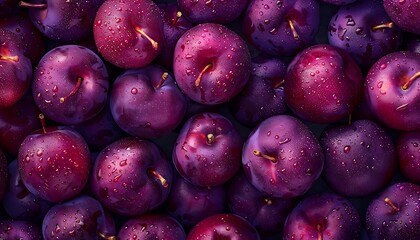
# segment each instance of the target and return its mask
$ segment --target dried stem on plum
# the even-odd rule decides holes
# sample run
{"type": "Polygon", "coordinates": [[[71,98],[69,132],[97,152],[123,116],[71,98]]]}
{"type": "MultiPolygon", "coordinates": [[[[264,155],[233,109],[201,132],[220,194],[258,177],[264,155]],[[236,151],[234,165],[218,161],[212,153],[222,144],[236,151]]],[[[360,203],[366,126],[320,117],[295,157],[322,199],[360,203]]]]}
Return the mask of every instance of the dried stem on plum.
{"type": "Polygon", "coordinates": [[[398,212],[400,209],[392,203],[392,202],[387,196],[384,200],[386,204],[388,204],[394,211],[398,212]]]}
{"type": "Polygon", "coordinates": [[[0,60],[12,61],[17,62],[19,61],[19,56],[4,56],[0,55],[0,60]]]}
{"type": "Polygon", "coordinates": [[[144,37],[151,43],[153,48],[156,50],[158,49],[158,43],[152,39],[149,35],[144,32],[140,27],[136,26],[135,29],[136,33],[137,32],[144,37]]]}
{"type": "Polygon", "coordinates": [[[299,36],[293,24],[292,20],[288,19],[287,20],[289,25],[291,29],[294,39],[297,40],[299,39],[299,36]]]}
{"type": "Polygon", "coordinates": [[[77,77],[77,83],[75,87],[73,89],[67,96],[63,97],[60,98],[60,103],[62,103],[70,97],[74,95],[79,89],[82,83],[83,79],[82,77],[77,77]]]}
{"type": "Polygon", "coordinates": [[[37,3],[39,4],[33,3],[28,3],[24,1],[20,1],[19,4],[20,7],[31,8],[36,8],[43,9],[47,8],[47,4],[43,3],[37,3]]]}
{"type": "Polygon", "coordinates": [[[158,179],[161,183],[163,187],[167,188],[169,185],[166,179],[161,175],[154,170],[149,169],[148,172],[150,174],[154,177],[158,179]]]}
{"type": "Polygon", "coordinates": [[[372,31],[374,31],[387,28],[392,28],[394,27],[394,23],[393,22],[389,22],[387,23],[386,23],[378,25],[372,27],[372,31]]]}
{"type": "Polygon", "coordinates": [[[156,88],[160,88],[166,80],[167,79],[169,75],[168,72],[164,72],[161,77],[161,79],[159,83],[154,87],[156,88]]]}
{"type": "Polygon", "coordinates": [[[206,71],[213,66],[212,65],[210,62],[209,65],[208,63],[200,73],[196,80],[195,81],[195,86],[198,87],[200,85],[201,79],[205,71],[206,71]]]}
{"type": "Polygon", "coordinates": [[[318,236],[317,240],[323,240],[322,226],[321,224],[317,224],[316,227],[317,233],[318,231],[318,236]]]}
{"type": "Polygon", "coordinates": [[[38,117],[39,117],[41,123],[42,129],[44,134],[47,133],[46,129],[45,118],[43,114],[41,112],[38,117]]]}
{"type": "Polygon", "coordinates": [[[403,86],[402,87],[403,90],[407,90],[415,79],[418,79],[416,78],[420,77],[420,72],[418,72],[415,74],[406,81],[405,82],[403,86]]]}
{"type": "Polygon", "coordinates": [[[254,149],[253,153],[255,156],[262,157],[266,159],[272,161],[270,162],[276,163],[277,161],[277,159],[275,157],[271,156],[268,155],[260,152],[261,151],[255,150],[254,149]]]}

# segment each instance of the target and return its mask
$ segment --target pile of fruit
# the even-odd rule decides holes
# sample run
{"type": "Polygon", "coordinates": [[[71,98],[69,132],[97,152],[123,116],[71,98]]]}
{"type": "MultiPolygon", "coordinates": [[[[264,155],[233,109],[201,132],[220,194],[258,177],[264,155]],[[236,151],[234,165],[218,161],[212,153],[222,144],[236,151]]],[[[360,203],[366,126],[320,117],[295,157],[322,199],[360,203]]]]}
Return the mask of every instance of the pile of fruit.
{"type": "Polygon", "coordinates": [[[325,239],[348,240],[369,239],[420,240],[420,2],[416,0],[74,0],[0,0],[0,239],[104,239],[223,240],[325,239]]]}

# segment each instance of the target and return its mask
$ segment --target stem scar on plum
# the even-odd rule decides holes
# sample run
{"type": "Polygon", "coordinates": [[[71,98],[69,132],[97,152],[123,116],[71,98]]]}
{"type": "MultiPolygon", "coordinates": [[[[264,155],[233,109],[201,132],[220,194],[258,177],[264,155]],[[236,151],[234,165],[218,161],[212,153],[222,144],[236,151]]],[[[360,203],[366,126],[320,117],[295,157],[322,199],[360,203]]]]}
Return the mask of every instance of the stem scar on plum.
{"type": "Polygon", "coordinates": [[[277,161],[277,158],[263,153],[257,150],[253,150],[253,154],[258,157],[262,157],[266,159],[271,161],[273,163],[277,163],[278,159],[277,161]]]}
{"type": "Polygon", "coordinates": [[[77,83],[75,87],[73,89],[67,96],[63,97],[60,98],[60,103],[62,103],[70,97],[74,95],[79,89],[82,83],[83,79],[83,78],[79,76],[79,77],[75,78],[77,79],[77,83]]]}
{"type": "Polygon", "coordinates": [[[393,211],[398,212],[401,210],[396,206],[394,205],[390,199],[391,198],[386,197],[384,200],[386,204],[390,206],[391,207],[393,211]]]}
{"type": "Polygon", "coordinates": [[[150,169],[149,170],[148,168],[147,173],[150,175],[160,181],[161,185],[165,188],[167,188],[169,185],[167,181],[164,177],[154,170],[150,169]]]}
{"type": "Polygon", "coordinates": [[[210,133],[206,135],[207,139],[207,144],[210,145],[213,143],[214,143],[215,138],[214,134],[210,133]]]}
{"type": "Polygon", "coordinates": [[[136,26],[135,29],[135,31],[145,38],[151,43],[152,47],[156,50],[158,49],[158,42],[157,42],[154,40],[147,34],[138,26],[136,26]]]}
{"type": "Polygon", "coordinates": [[[20,7],[31,8],[36,8],[43,9],[47,8],[47,4],[45,3],[28,3],[24,1],[20,1],[19,4],[20,7]]]}
{"type": "Polygon", "coordinates": [[[404,78],[403,80],[405,80],[404,83],[401,88],[403,89],[401,90],[407,90],[411,85],[414,81],[416,79],[419,77],[420,77],[420,72],[415,73],[412,77],[411,77],[408,79],[404,78]]]}
{"type": "Polygon", "coordinates": [[[213,64],[212,63],[208,63],[203,69],[200,73],[196,80],[195,81],[195,85],[197,88],[200,84],[202,77],[204,73],[205,72],[213,66],[213,64]]]}

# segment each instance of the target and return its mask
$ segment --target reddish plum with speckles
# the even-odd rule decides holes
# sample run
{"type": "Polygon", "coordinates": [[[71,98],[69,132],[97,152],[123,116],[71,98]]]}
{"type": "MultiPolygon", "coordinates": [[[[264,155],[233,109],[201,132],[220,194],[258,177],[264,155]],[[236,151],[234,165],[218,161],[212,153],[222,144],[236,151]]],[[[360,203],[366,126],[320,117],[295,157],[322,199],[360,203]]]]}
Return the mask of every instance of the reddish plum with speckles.
{"type": "Polygon", "coordinates": [[[321,136],[320,142],[325,154],[324,176],[326,181],[333,190],[344,196],[357,197],[367,196],[384,189],[394,175],[397,164],[396,153],[395,148],[390,136],[386,133],[384,129],[374,122],[369,120],[359,120],[347,125],[333,127],[324,131],[321,136]]]}
{"type": "Polygon", "coordinates": [[[279,56],[292,55],[310,45],[314,39],[318,31],[319,25],[319,3],[315,0],[285,0],[281,1],[275,0],[251,0],[245,13],[243,23],[244,35],[252,45],[265,54],[279,56]]]}
{"type": "Polygon", "coordinates": [[[348,116],[356,107],[361,102],[363,91],[363,83],[364,79],[361,70],[354,60],[345,51],[330,45],[318,44],[320,45],[314,45],[297,54],[289,65],[287,70],[284,87],[286,103],[295,114],[301,118],[312,122],[321,123],[330,123],[341,119],[348,116]]]}
{"type": "Polygon", "coordinates": [[[179,40],[175,48],[173,67],[175,78],[181,90],[194,101],[204,104],[212,105],[226,102],[238,94],[244,87],[251,73],[251,56],[245,41],[238,35],[223,25],[212,23],[204,23],[189,29],[179,40]]]}
{"type": "Polygon", "coordinates": [[[415,131],[407,132],[401,132],[397,142],[397,150],[399,162],[399,166],[401,171],[405,177],[414,183],[420,184],[420,129],[415,131]]]}
{"type": "Polygon", "coordinates": [[[166,200],[172,186],[172,169],[170,164],[160,149],[152,142],[132,137],[128,137],[119,140],[113,143],[101,151],[97,157],[91,175],[92,191],[96,198],[108,209],[113,212],[126,216],[137,216],[150,211],[156,208],[166,200]]]}
{"type": "Polygon", "coordinates": [[[406,51],[389,53],[380,59],[372,66],[367,75],[365,83],[365,94],[370,108],[381,122],[392,128],[408,131],[420,129],[420,54],[406,51]]]}
{"type": "Polygon", "coordinates": [[[243,143],[242,137],[230,120],[220,114],[214,113],[201,113],[193,116],[184,124],[176,141],[172,155],[174,164],[180,175],[193,184],[202,187],[211,187],[223,184],[233,177],[240,168],[242,147],[243,143]]]}
{"type": "Polygon", "coordinates": [[[302,195],[308,191],[321,174],[324,162],[324,156],[320,144],[315,136],[308,127],[296,118],[288,115],[276,115],[265,120],[257,126],[249,136],[244,145],[242,155],[242,162],[245,174],[252,185],[261,191],[273,197],[289,198],[302,195]]]}
{"type": "Polygon", "coordinates": [[[418,14],[420,11],[420,2],[417,0],[383,0],[383,5],[387,13],[394,22],[402,29],[406,31],[411,33],[420,34],[420,15],[418,14]]]}

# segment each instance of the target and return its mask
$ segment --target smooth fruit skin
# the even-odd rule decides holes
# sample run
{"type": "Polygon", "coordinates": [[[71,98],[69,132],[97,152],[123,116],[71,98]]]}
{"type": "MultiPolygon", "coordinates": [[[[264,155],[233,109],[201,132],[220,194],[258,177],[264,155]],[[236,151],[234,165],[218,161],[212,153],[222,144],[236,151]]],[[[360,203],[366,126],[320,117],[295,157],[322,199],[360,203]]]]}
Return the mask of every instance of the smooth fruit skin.
{"type": "Polygon", "coordinates": [[[319,0],[321,1],[329,4],[338,5],[345,5],[358,1],[356,0],[319,0]]]}
{"type": "Polygon", "coordinates": [[[152,62],[161,51],[164,39],[163,28],[163,17],[159,8],[152,0],[128,0],[124,1],[114,0],[106,0],[101,6],[97,12],[94,23],[93,32],[96,45],[99,51],[104,58],[115,66],[126,69],[129,68],[138,68],[143,67],[152,62]],[[154,41],[156,45],[152,44],[150,39],[154,41]]]}
{"type": "Polygon", "coordinates": [[[234,214],[216,214],[205,219],[201,221],[192,228],[187,236],[186,240],[198,240],[219,239],[223,239],[260,240],[260,237],[256,229],[245,219],[234,214]]]}
{"type": "Polygon", "coordinates": [[[387,13],[394,22],[402,29],[406,31],[411,33],[420,34],[420,17],[418,13],[420,10],[420,2],[417,0],[383,0],[383,5],[387,13]]]}
{"type": "Polygon", "coordinates": [[[407,132],[401,132],[399,137],[398,137],[396,150],[397,149],[399,164],[400,169],[405,177],[413,183],[420,184],[420,129],[415,131],[407,132]]]}
{"type": "Polygon", "coordinates": [[[10,220],[3,220],[1,221],[0,222],[0,239],[9,240],[15,239],[34,240],[40,240],[42,239],[42,235],[40,227],[38,225],[31,222],[25,220],[20,221],[10,220]]]}
{"type": "Polygon", "coordinates": [[[145,214],[138,217],[132,218],[125,222],[119,231],[117,239],[122,240],[142,239],[146,240],[151,239],[180,240],[186,239],[186,234],[181,224],[171,217],[164,214],[145,214]]]}
{"type": "Polygon", "coordinates": [[[366,229],[370,239],[373,240],[385,239],[402,240],[416,240],[420,235],[420,186],[409,182],[399,182],[388,187],[370,202],[366,214],[366,229]],[[393,207],[385,201],[387,197],[394,206],[393,207]]]}
{"type": "Polygon", "coordinates": [[[295,56],[290,64],[289,64],[285,79],[284,87],[286,103],[293,112],[301,118],[312,122],[321,123],[330,123],[341,119],[348,116],[356,107],[361,102],[363,91],[363,76],[359,67],[356,63],[347,53],[340,49],[330,45],[321,44],[314,45],[304,50],[295,56]]]}
{"type": "Polygon", "coordinates": [[[367,196],[381,190],[386,187],[394,175],[397,165],[397,161],[395,147],[391,138],[381,126],[372,121],[366,120],[358,120],[349,125],[339,126],[328,129],[323,132],[320,138],[320,142],[325,154],[325,161],[323,173],[326,181],[334,191],[344,196],[355,197],[367,196]]]}
{"type": "Polygon", "coordinates": [[[302,195],[309,190],[312,185],[321,174],[324,163],[324,156],[320,144],[315,136],[306,125],[296,118],[288,115],[276,115],[265,120],[253,130],[244,144],[242,155],[242,162],[245,174],[252,185],[261,191],[274,197],[289,198],[302,195]]]}
{"type": "Polygon", "coordinates": [[[342,196],[330,193],[319,193],[321,194],[312,195],[301,201],[292,211],[288,216],[284,225],[283,240],[303,239],[317,239],[332,240],[336,239],[345,240],[358,240],[361,233],[361,223],[359,215],[356,208],[346,199],[342,196]]]}
{"type": "Polygon", "coordinates": [[[91,187],[94,195],[106,208],[115,213],[126,216],[137,216],[150,211],[156,208],[164,202],[167,198],[172,185],[172,168],[161,150],[152,142],[132,137],[126,137],[113,143],[101,151],[97,157],[91,175],[91,187]],[[158,174],[163,178],[159,179],[156,174],[158,174]]]}
{"type": "Polygon", "coordinates": [[[78,195],[84,187],[88,179],[90,167],[90,155],[88,146],[82,136],[76,132],[64,127],[56,127],[52,128],[47,128],[45,133],[39,130],[26,137],[21,146],[18,153],[18,159],[19,171],[23,182],[30,192],[36,196],[52,202],[60,202],[69,199],[78,195]]]}
{"type": "Polygon", "coordinates": [[[365,92],[367,101],[371,109],[380,121],[391,128],[408,131],[420,129],[420,81],[417,75],[420,71],[420,54],[406,51],[401,51],[388,54],[377,61],[368,72],[365,83],[365,92]]]}
{"type": "Polygon", "coordinates": [[[245,41],[238,35],[223,25],[212,23],[205,23],[196,26],[190,29],[179,39],[175,48],[173,66],[174,74],[177,84],[184,93],[193,100],[203,104],[214,105],[226,102],[238,94],[244,87],[251,73],[251,56],[245,41]]]}

